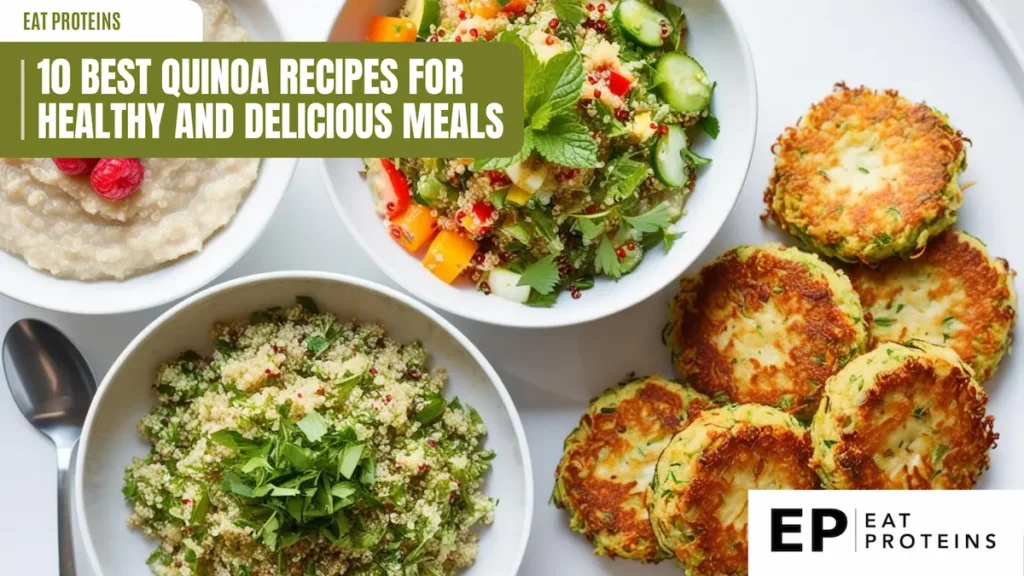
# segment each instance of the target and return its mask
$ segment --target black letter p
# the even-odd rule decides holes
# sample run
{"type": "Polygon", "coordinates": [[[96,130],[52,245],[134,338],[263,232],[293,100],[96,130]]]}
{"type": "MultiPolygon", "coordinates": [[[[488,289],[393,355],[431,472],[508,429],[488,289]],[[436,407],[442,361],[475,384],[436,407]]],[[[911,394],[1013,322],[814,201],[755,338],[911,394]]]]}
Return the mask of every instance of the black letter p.
{"type": "Polygon", "coordinates": [[[842,511],[835,509],[812,509],[812,551],[817,552],[823,552],[823,539],[837,537],[844,533],[847,527],[848,523],[846,515],[842,511]],[[824,529],[824,517],[832,518],[834,522],[834,526],[828,530],[824,529]]]}

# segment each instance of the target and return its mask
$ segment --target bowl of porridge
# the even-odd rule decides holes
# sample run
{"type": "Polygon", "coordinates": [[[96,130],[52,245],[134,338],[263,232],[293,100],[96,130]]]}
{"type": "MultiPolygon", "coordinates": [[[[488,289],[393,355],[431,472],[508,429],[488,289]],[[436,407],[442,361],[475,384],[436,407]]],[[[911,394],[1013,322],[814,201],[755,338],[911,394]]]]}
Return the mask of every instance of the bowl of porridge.
{"type": "MultiPolygon", "coordinates": [[[[282,197],[296,165],[296,158],[1,158],[0,163],[0,294],[43,308],[71,313],[102,314],[129,312],[159,306],[197,290],[232,266],[260,236],[282,197]]],[[[195,0],[204,13],[204,41],[283,40],[269,9],[261,2],[237,2],[225,0],[195,0]]]]}

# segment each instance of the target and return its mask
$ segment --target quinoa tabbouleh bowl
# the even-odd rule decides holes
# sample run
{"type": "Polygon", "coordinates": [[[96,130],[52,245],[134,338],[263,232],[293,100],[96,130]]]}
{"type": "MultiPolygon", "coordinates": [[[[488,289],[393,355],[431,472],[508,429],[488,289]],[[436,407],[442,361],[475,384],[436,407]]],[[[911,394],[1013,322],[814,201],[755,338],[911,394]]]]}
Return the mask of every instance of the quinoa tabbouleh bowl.
{"type": "Polygon", "coordinates": [[[467,282],[480,291],[532,306],[551,307],[563,291],[576,300],[600,277],[617,280],[634,271],[651,250],[670,250],[681,234],[672,226],[684,213],[684,206],[703,167],[712,162],[689,149],[695,131],[717,138],[720,126],[710,109],[715,83],[685,48],[687,20],[680,6],[663,0],[409,0],[397,16],[377,16],[370,21],[368,41],[507,42],[521,48],[526,64],[524,148],[512,158],[365,159],[365,171],[386,233],[444,283],[467,282]]]}
{"type": "Polygon", "coordinates": [[[531,522],[532,490],[529,456],[520,421],[499,377],[472,344],[440,316],[406,296],[362,280],[324,273],[272,273],[230,281],[184,301],[147,327],[116,361],[98,391],[84,428],[77,462],[76,507],[93,571],[110,576],[138,576],[148,563],[157,575],[255,576],[307,574],[513,576],[523,556],[531,522]]]}
{"type": "Polygon", "coordinates": [[[480,491],[494,454],[480,445],[487,428],[475,409],[442,395],[446,374],[443,367],[427,368],[427,351],[420,342],[402,344],[388,337],[380,324],[339,321],[333,314],[321,313],[313,299],[300,297],[295,306],[257,311],[249,318],[215,325],[215,352],[211,358],[189,351],[159,368],[153,385],[160,401],[139,424],[139,433],[153,446],[148,456],[133,459],[125,471],[124,496],[134,509],[128,523],[161,542],[148,562],[158,576],[258,576],[277,574],[300,576],[452,574],[472,564],[477,552],[475,525],[492,523],[497,503],[480,491]]]}

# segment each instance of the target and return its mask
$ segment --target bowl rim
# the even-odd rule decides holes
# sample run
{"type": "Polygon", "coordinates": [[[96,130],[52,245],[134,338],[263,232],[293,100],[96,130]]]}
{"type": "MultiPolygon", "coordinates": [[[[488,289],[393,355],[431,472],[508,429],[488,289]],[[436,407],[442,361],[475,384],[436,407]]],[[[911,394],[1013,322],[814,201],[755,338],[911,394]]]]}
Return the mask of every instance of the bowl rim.
{"type": "Polygon", "coordinates": [[[523,466],[523,484],[525,488],[524,517],[523,529],[509,576],[515,576],[523,560],[531,532],[534,508],[534,488],[531,458],[526,435],[517,409],[499,375],[483,354],[462,332],[434,310],[413,298],[396,290],[365,279],[343,274],[313,271],[278,271],[245,276],[212,286],[187,298],[162,314],[143,329],[124,349],[111,366],[96,391],[77,446],[74,487],[75,515],[90,567],[97,576],[104,575],[92,538],[84,503],[84,466],[89,453],[88,439],[95,420],[98,406],[104,401],[113,379],[127,359],[160,327],[185,309],[215,295],[242,287],[282,280],[319,280],[362,288],[410,307],[422,314],[456,340],[483,370],[500,399],[511,421],[523,466]]]}
{"type": "MultiPolygon", "coordinates": [[[[272,191],[274,196],[271,202],[273,210],[265,211],[250,219],[254,227],[251,234],[240,242],[235,242],[236,250],[217,265],[206,267],[205,272],[192,274],[181,281],[182,289],[167,292],[156,298],[142,299],[133,304],[121,307],[116,300],[84,305],[78,298],[69,298],[56,302],[37,297],[35,293],[7,290],[0,282],[0,294],[25,304],[56,312],[94,316],[105,315],[118,315],[147,310],[158,307],[193,293],[209,284],[237,263],[263,235],[293,179],[299,158],[261,158],[260,171],[245,198],[239,204],[231,220],[204,240],[203,246],[238,223],[238,214],[249,199],[249,195],[262,178],[270,178],[261,173],[269,160],[274,162],[283,184],[272,191]]],[[[120,280],[103,280],[98,282],[113,282],[123,285],[156,272],[172,269],[191,259],[202,257],[202,247],[199,251],[183,255],[179,258],[142,273],[120,280]]],[[[45,276],[48,281],[67,282],[73,284],[95,284],[92,282],[54,276],[48,272],[31,268],[22,257],[10,254],[18,266],[22,266],[31,273],[45,276]]]]}
{"type": "MultiPolygon", "coordinates": [[[[543,321],[536,321],[534,315],[494,314],[478,313],[473,309],[452,305],[447,298],[436,297],[431,293],[410,284],[400,272],[385,259],[378,256],[371,246],[370,242],[359,233],[351,218],[342,205],[327,166],[327,158],[317,158],[318,169],[324,190],[347,230],[370,260],[390,278],[415,296],[440,309],[467,319],[495,326],[526,329],[545,329],[566,327],[587,324],[627,310],[647,300],[675,281],[684,273],[685,269],[665,283],[654,282],[634,291],[616,306],[580,306],[571,314],[554,314],[543,316],[543,321]]],[[[710,235],[695,254],[703,254],[718,234],[736,205],[748,178],[757,136],[758,118],[758,93],[756,68],[745,30],[727,0],[713,0],[720,6],[728,21],[735,31],[744,67],[752,88],[747,99],[751,137],[746,146],[745,160],[740,183],[733,192],[729,208],[715,225],[715,233],[710,235]]],[[[329,41],[330,35],[339,20],[348,0],[342,0],[338,6],[338,14],[335,18],[325,40],[329,41]]]]}

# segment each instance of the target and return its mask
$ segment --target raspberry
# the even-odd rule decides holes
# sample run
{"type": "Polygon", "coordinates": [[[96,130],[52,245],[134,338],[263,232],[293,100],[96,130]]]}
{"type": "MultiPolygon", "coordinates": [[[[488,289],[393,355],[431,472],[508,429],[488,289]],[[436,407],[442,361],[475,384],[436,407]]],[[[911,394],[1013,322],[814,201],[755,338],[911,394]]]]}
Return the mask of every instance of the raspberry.
{"type": "Polygon", "coordinates": [[[98,161],[92,172],[90,182],[95,193],[108,200],[120,200],[128,197],[137,191],[144,178],[144,169],[138,158],[105,158],[98,161]]]}
{"type": "Polygon", "coordinates": [[[90,172],[96,164],[99,159],[91,158],[52,158],[53,164],[62,172],[69,175],[77,175],[86,174],[90,172]]]}

